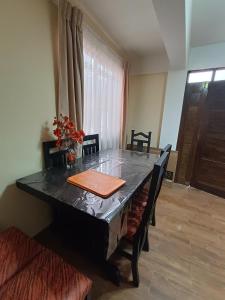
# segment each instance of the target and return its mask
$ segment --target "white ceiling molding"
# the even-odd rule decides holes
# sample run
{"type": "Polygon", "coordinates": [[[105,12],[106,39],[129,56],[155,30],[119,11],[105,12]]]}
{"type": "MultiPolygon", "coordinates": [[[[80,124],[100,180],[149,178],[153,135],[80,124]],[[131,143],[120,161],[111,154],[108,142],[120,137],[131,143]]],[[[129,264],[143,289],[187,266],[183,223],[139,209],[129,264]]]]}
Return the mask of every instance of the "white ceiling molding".
{"type": "Polygon", "coordinates": [[[161,36],[165,46],[169,60],[170,68],[176,70],[185,68],[187,63],[188,58],[189,46],[189,42],[187,36],[187,27],[191,25],[186,26],[186,14],[190,11],[190,6],[186,12],[186,0],[153,0],[153,3],[158,20],[161,36]]]}
{"type": "Polygon", "coordinates": [[[191,41],[191,37],[192,19],[192,0],[185,0],[185,15],[186,33],[186,67],[188,64],[190,55],[191,41]]]}

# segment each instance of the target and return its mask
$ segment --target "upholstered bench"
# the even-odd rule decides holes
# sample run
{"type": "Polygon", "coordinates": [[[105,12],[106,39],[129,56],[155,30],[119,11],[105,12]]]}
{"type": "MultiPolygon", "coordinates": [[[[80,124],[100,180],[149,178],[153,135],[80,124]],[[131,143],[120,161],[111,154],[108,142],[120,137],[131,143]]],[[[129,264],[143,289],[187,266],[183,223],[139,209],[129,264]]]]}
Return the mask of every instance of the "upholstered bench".
{"type": "Polygon", "coordinates": [[[78,271],[72,266],[68,264],[60,257],[51,251],[45,248],[35,241],[36,240],[31,239],[17,229],[12,227],[0,233],[0,299],[35,300],[51,300],[55,299],[59,300],[63,299],[83,300],[88,297],[92,283],[87,277],[78,271]]]}

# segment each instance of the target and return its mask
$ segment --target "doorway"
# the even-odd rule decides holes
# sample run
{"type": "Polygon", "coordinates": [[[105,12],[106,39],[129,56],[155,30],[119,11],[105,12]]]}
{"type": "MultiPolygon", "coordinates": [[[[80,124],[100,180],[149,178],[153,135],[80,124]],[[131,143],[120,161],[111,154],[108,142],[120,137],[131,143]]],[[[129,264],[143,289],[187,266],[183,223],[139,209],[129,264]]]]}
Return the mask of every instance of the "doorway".
{"type": "Polygon", "coordinates": [[[225,68],[219,69],[215,69],[190,72],[188,74],[185,91],[183,107],[177,146],[178,154],[178,161],[175,182],[193,186],[220,196],[225,197],[225,68]]]}

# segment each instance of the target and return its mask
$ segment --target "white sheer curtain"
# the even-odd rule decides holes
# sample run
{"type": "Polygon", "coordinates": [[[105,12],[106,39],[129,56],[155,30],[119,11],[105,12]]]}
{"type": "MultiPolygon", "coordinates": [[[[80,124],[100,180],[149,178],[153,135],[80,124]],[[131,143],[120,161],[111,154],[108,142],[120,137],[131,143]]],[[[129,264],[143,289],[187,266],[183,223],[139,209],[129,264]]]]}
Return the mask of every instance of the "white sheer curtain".
{"type": "Polygon", "coordinates": [[[119,148],[121,133],[121,126],[123,98],[123,64],[121,59],[107,47],[104,43],[89,27],[85,26],[83,34],[84,38],[84,120],[84,130],[86,134],[91,134],[98,133],[100,138],[100,147],[102,150],[119,148]]]}

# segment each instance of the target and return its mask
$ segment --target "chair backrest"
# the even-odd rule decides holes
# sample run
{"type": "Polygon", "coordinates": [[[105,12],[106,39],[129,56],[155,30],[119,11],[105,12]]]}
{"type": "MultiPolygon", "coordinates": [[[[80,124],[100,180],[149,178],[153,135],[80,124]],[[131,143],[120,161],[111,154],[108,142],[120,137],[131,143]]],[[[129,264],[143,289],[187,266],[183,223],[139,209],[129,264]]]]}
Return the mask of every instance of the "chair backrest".
{"type": "Polygon", "coordinates": [[[146,143],[147,149],[147,153],[151,152],[150,151],[151,137],[151,132],[148,132],[148,134],[146,134],[142,132],[135,133],[135,130],[132,130],[131,133],[131,150],[138,150],[136,151],[142,152],[144,151],[144,147],[146,143]],[[137,149],[134,149],[134,143],[137,143],[136,148],[137,149]],[[137,138],[140,137],[142,138],[137,138]]]}
{"type": "Polygon", "coordinates": [[[66,165],[66,155],[67,149],[61,150],[60,151],[56,145],[56,140],[52,140],[54,141],[49,141],[43,142],[43,146],[44,162],[44,167],[47,169],[54,167],[61,167],[66,165]]]}
{"type": "Polygon", "coordinates": [[[148,226],[152,218],[156,204],[158,196],[160,192],[164,176],[165,170],[166,165],[167,165],[169,154],[168,152],[164,152],[162,155],[154,165],[151,181],[148,195],[148,199],[146,207],[142,217],[142,221],[141,222],[140,227],[143,227],[148,226]]]}
{"type": "Polygon", "coordinates": [[[99,136],[98,134],[94,134],[92,135],[88,135],[84,136],[83,141],[83,156],[90,155],[94,153],[100,152],[99,151],[99,136]]]}
{"type": "Polygon", "coordinates": [[[167,144],[163,149],[161,149],[160,153],[160,157],[164,152],[168,152],[170,156],[170,154],[172,146],[171,144],[167,144]]]}
{"type": "Polygon", "coordinates": [[[134,243],[139,246],[138,247],[138,256],[141,251],[144,245],[146,238],[147,233],[148,235],[148,228],[151,220],[153,216],[156,203],[158,196],[160,192],[164,175],[165,170],[165,166],[168,160],[168,152],[165,152],[154,165],[151,182],[149,191],[147,204],[143,213],[141,222],[136,233],[135,234],[134,239],[134,243]]]}
{"type": "Polygon", "coordinates": [[[167,163],[165,167],[165,173],[167,171],[167,167],[171,151],[172,145],[171,144],[167,144],[162,150],[161,148],[160,156],[164,155],[163,154],[163,153],[168,152],[169,153],[167,163]]]}

